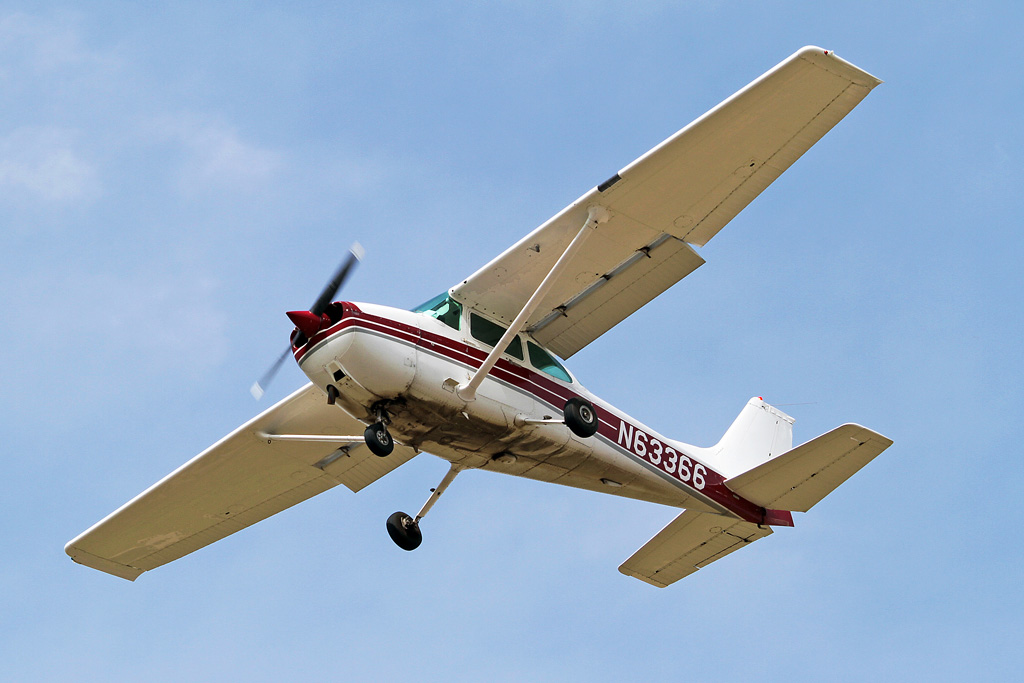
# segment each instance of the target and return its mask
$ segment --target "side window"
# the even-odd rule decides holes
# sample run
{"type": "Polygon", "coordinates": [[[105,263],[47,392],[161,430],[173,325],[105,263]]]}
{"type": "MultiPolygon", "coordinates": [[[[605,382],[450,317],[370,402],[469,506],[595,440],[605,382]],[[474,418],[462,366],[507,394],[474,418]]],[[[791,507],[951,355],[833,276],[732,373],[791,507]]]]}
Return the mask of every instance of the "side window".
{"type": "Polygon", "coordinates": [[[528,351],[532,365],[539,370],[555,378],[568,383],[572,382],[571,378],[563,367],[546,351],[532,342],[527,342],[528,351]]]}
{"type": "Polygon", "coordinates": [[[449,297],[446,292],[441,294],[413,309],[414,312],[424,312],[456,330],[460,330],[460,325],[462,310],[461,305],[449,297]]]}
{"type": "MultiPolygon", "coordinates": [[[[494,347],[500,340],[506,329],[474,313],[470,313],[470,333],[476,339],[489,346],[494,347]]],[[[516,335],[504,351],[510,355],[520,360],[524,359],[521,339],[516,335]]]]}

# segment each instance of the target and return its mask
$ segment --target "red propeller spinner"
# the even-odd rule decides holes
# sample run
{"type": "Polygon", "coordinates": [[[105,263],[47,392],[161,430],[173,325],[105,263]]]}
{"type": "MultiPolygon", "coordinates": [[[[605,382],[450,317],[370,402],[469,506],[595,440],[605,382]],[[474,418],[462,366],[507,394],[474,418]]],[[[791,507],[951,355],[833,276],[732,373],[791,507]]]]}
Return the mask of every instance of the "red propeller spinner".
{"type": "MultiPolygon", "coordinates": [[[[309,311],[292,311],[287,313],[289,318],[306,338],[311,338],[325,325],[329,325],[330,321],[324,313],[325,309],[333,300],[350,271],[357,261],[361,260],[365,252],[361,245],[357,242],[352,245],[349,256],[340,266],[309,311]]],[[[259,399],[264,393],[264,389],[274,377],[287,356],[291,353],[291,344],[264,375],[261,379],[253,384],[250,390],[255,399],[259,399]]]]}

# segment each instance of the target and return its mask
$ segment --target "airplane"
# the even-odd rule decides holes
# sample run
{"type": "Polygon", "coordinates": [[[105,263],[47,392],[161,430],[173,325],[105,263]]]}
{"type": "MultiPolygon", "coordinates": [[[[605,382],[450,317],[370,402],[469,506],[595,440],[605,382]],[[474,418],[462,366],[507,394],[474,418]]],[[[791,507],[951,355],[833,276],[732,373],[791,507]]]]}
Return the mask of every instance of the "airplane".
{"type": "Polygon", "coordinates": [[[666,437],[586,390],[562,363],[705,262],[697,251],[882,81],[827,50],[811,46],[801,49],[582,196],[476,272],[412,311],[334,299],[363,252],[356,244],[310,310],[286,313],[294,326],[287,349],[252,392],[257,397],[288,355],[292,355],[310,382],[238,428],[69,542],[64,549],[75,562],[130,580],[342,483],[355,493],[425,451],[446,460],[451,466],[416,515],[396,511],[385,523],[390,537],[405,551],[421,545],[423,519],[460,472],[469,469],[492,471],[681,508],[677,517],[621,564],[619,572],[662,588],[783,527],[794,526],[793,512],[806,512],[893,443],[890,439],[860,425],[846,424],[793,448],[792,417],[758,397],[749,400],[717,445],[702,448],[666,437]]]}

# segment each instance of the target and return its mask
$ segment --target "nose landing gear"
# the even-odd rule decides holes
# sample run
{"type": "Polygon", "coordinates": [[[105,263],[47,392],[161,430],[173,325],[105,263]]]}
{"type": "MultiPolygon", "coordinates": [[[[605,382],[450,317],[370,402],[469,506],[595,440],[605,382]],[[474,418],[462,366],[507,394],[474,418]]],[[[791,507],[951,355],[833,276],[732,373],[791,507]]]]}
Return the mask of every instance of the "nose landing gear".
{"type": "Polygon", "coordinates": [[[394,442],[384,423],[378,422],[366,428],[364,432],[364,439],[369,450],[379,457],[386,457],[394,450],[394,442]]]}
{"type": "Polygon", "coordinates": [[[451,483],[457,475],[464,467],[453,463],[444,477],[437,487],[431,490],[431,495],[425,503],[415,518],[403,512],[395,512],[387,519],[386,526],[389,535],[396,544],[405,551],[412,551],[421,544],[422,536],[419,523],[451,483]]]}
{"type": "Polygon", "coordinates": [[[391,454],[394,448],[394,442],[387,428],[390,423],[390,418],[383,404],[378,404],[373,407],[377,418],[377,422],[367,427],[364,433],[364,439],[366,444],[370,451],[379,457],[385,457],[391,454]]]}

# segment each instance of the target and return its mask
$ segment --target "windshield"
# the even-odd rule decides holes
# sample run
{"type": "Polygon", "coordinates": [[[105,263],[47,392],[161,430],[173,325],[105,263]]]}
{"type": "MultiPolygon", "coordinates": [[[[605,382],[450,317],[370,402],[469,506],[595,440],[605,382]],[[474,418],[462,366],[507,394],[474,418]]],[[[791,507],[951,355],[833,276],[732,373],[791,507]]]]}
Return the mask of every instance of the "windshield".
{"type": "Polygon", "coordinates": [[[447,292],[443,292],[417,307],[412,311],[425,313],[437,319],[456,330],[460,330],[460,324],[462,309],[461,305],[457,302],[450,298],[447,292]]]}

